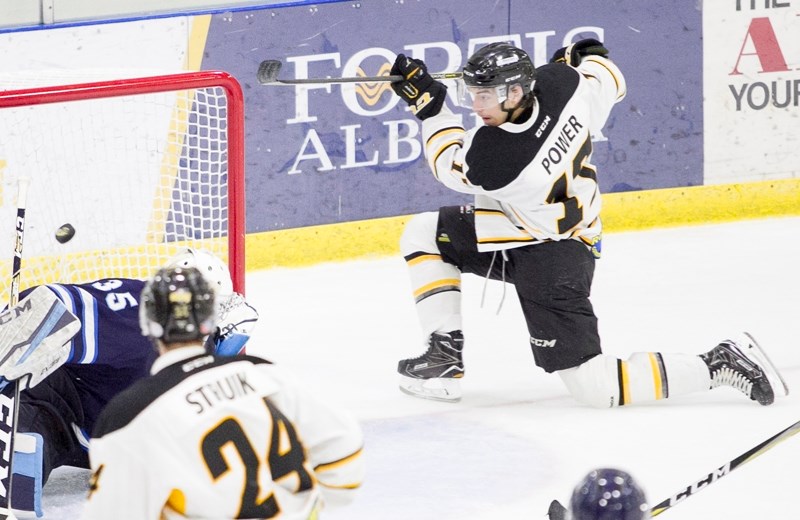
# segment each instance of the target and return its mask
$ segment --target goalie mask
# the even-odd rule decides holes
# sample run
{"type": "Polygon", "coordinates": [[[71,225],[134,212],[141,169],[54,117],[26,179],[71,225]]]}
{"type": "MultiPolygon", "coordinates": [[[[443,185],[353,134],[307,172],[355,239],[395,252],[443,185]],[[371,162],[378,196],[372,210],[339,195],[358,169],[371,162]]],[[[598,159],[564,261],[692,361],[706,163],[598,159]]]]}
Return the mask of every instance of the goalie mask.
{"type": "Polygon", "coordinates": [[[145,285],[142,291],[140,301],[140,325],[143,335],[158,339],[165,343],[201,341],[214,330],[217,311],[215,290],[197,268],[191,267],[171,267],[160,269],[145,285]]]}
{"type": "Polygon", "coordinates": [[[496,42],[481,48],[470,57],[463,69],[463,74],[458,90],[460,105],[469,108],[487,108],[504,102],[507,98],[508,90],[512,85],[519,84],[522,89],[523,97],[527,96],[532,92],[536,73],[534,66],[528,54],[522,50],[508,43],[502,42],[496,42]]]}
{"type": "Polygon", "coordinates": [[[230,297],[233,293],[233,286],[229,270],[227,266],[222,260],[212,253],[202,250],[198,250],[191,248],[185,248],[176,255],[167,263],[167,267],[193,267],[198,269],[214,287],[216,291],[218,299],[222,301],[230,297]]]}
{"type": "Polygon", "coordinates": [[[578,485],[573,492],[570,503],[571,520],[642,520],[650,518],[649,509],[646,503],[645,494],[629,474],[621,470],[606,468],[591,471],[578,485]]]}

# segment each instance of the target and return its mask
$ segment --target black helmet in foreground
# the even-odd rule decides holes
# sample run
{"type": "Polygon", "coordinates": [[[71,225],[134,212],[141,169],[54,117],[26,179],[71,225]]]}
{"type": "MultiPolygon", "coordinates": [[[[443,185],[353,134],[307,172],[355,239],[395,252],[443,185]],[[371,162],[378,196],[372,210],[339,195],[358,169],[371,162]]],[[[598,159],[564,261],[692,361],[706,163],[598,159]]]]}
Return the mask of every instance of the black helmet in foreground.
{"type": "Polygon", "coordinates": [[[165,343],[200,341],[214,330],[216,318],[216,291],[196,267],[170,267],[160,269],[144,286],[140,299],[140,324],[143,335],[160,340],[165,343]]]}
{"type": "Polygon", "coordinates": [[[643,520],[651,517],[647,504],[644,491],[627,472],[613,468],[600,468],[589,473],[575,488],[570,503],[571,520],[643,520]]]}

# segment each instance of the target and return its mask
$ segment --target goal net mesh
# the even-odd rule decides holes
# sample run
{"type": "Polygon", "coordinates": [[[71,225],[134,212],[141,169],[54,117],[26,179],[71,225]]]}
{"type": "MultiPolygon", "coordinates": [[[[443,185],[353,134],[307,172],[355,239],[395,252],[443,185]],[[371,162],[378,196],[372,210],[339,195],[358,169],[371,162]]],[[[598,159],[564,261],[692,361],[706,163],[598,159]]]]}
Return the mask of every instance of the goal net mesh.
{"type": "Polygon", "coordinates": [[[232,238],[244,236],[242,210],[234,205],[241,198],[232,194],[243,187],[240,152],[231,150],[231,142],[241,138],[241,118],[231,117],[241,100],[230,94],[239,88],[233,79],[224,74],[225,85],[215,85],[214,74],[185,74],[0,91],[0,244],[6,244],[6,261],[0,256],[0,287],[8,294],[17,229],[17,197],[20,180],[28,181],[20,289],[44,283],[80,283],[105,278],[147,278],[184,246],[211,251],[230,264],[236,287],[242,291],[243,245],[232,238]],[[62,243],[57,238],[57,230],[68,223],[76,230],[72,238],[62,243]]]}

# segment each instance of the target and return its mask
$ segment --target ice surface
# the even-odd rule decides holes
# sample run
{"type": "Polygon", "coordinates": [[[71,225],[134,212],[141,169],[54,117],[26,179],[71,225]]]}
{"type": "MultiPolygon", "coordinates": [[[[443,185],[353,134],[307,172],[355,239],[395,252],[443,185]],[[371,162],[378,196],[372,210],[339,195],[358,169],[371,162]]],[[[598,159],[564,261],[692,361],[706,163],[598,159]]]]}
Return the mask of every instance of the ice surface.
{"type": "MultiPolygon", "coordinates": [[[[324,511],[325,520],[493,520],[505,518],[543,518],[552,499],[567,500],[575,483],[590,469],[600,466],[622,467],[636,476],[654,505],[800,419],[800,218],[785,218],[607,235],[596,271],[593,298],[605,351],[624,358],[636,351],[703,353],[725,337],[743,329],[752,332],[781,371],[793,393],[765,408],[727,387],[647,405],[600,411],[575,403],[557,378],[534,366],[523,319],[511,287],[499,314],[495,314],[503,292],[499,282],[490,282],[484,308],[479,308],[483,280],[469,275],[463,281],[466,347],[462,402],[455,404],[419,400],[396,390],[396,360],[423,352],[405,268],[401,258],[384,258],[323,265],[307,268],[266,270],[247,274],[247,298],[261,311],[261,320],[247,349],[291,368],[311,389],[359,417],[365,430],[368,477],[357,501],[347,509],[324,511]]],[[[787,518],[792,515],[800,454],[800,439],[797,435],[665,513],[664,519],[694,520],[787,518]]],[[[48,482],[44,499],[46,519],[77,518],[86,490],[87,472],[62,468],[48,482]]]]}

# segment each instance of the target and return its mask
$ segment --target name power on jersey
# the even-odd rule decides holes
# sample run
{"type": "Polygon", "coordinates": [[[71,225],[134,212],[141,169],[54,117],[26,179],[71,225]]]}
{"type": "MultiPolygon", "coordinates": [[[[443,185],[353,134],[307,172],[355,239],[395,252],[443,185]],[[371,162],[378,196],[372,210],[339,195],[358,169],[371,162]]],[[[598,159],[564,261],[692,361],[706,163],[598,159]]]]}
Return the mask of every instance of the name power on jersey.
{"type": "Polygon", "coordinates": [[[63,244],[70,241],[74,237],[75,233],[75,229],[70,223],[65,223],[56,230],[55,235],[56,240],[60,243],[63,244]]]}

